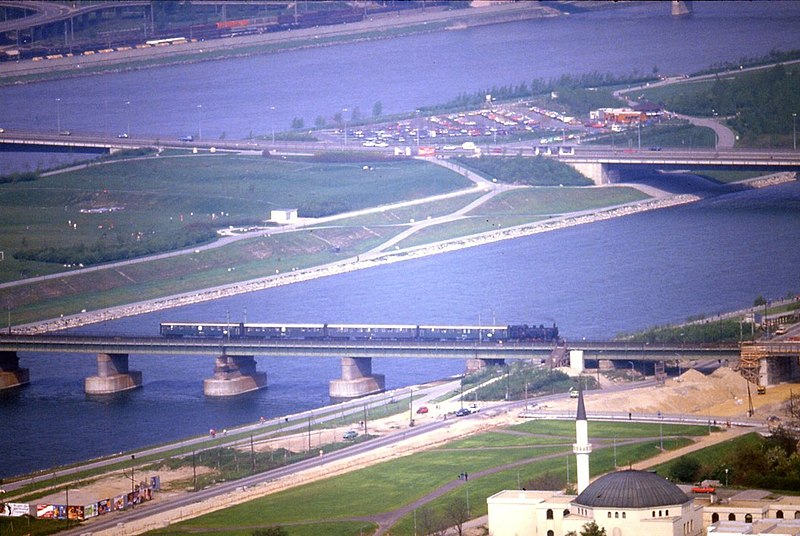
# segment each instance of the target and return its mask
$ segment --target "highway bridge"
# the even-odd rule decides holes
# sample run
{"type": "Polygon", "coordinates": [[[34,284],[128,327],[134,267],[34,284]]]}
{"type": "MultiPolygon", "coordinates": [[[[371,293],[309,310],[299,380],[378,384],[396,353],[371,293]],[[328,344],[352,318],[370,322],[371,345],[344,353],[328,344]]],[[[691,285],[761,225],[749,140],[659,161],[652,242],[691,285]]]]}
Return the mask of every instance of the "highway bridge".
{"type": "Polygon", "coordinates": [[[488,365],[504,363],[506,359],[555,360],[579,372],[584,370],[586,361],[593,362],[595,367],[627,366],[652,369],[654,364],[666,361],[720,360],[737,361],[739,354],[739,345],[717,345],[699,344],[664,345],[603,341],[583,341],[569,343],[517,342],[440,341],[418,340],[310,340],[234,338],[103,337],[68,335],[0,335],[0,389],[24,385],[30,381],[28,370],[19,366],[19,354],[28,352],[97,354],[97,375],[86,378],[84,388],[88,394],[107,394],[142,386],[141,372],[128,370],[129,354],[150,354],[164,356],[206,355],[215,357],[214,376],[204,381],[204,392],[209,396],[230,396],[266,387],[266,374],[257,370],[254,356],[341,358],[342,378],[330,381],[330,393],[332,398],[352,398],[382,391],[385,383],[382,375],[372,373],[372,358],[396,358],[461,359],[467,361],[468,370],[488,365]]]}
{"type": "MultiPolygon", "coordinates": [[[[480,146],[482,154],[535,156],[541,154],[557,159],[573,167],[598,184],[612,183],[619,169],[636,166],[646,166],[661,170],[686,170],[734,168],[772,172],[800,171],[800,152],[785,150],[762,150],[740,149],[716,150],[690,149],[621,149],[611,146],[578,145],[561,148],[514,144],[506,146],[480,146]]],[[[334,142],[285,142],[272,143],[261,140],[197,140],[187,141],[148,137],[122,138],[71,132],[52,133],[7,131],[0,133],[0,150],[21,151],[35,150],[110,153],[126,150],[150,147],[158,149],[170,148],[261,153],[267,151],[310,153],[321,151],[342,150],[343,146],[334,142]]],[[[347,151],[374,154],[393,155],[397,152],[416,154],[416,147],[366,147],[356,144],[347,145],[347,151]]],[[[448,151],[447,156],[470,155],[474,150],[448,151]]]]}

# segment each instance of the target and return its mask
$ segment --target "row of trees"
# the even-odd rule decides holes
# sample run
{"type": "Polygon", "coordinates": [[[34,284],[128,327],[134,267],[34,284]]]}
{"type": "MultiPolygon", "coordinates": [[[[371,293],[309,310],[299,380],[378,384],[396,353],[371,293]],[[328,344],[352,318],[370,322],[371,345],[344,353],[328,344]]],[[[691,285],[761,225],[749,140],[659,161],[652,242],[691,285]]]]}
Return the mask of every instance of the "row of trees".
{"type": "Polygon", "coordinates": [[[800,113],[800,71],[790,70],[780,64],[764,71],[734,77],[720,76],[706,90],[684,92],[665,97],[664,105],[669,109],[690,115],[726,117],[729,125],[741,134],[745,143],[752,145],[768,145],[776,142],[791,143],[796,125],[796,114],[800,113]]]}

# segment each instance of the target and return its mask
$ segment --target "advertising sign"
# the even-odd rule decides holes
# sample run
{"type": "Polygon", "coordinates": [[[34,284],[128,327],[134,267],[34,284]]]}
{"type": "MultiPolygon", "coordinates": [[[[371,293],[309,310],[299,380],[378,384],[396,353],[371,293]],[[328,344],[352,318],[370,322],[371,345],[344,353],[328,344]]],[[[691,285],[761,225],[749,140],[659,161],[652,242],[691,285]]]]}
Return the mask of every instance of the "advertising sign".
{"type": "Polygon", "coordinates": [[[27,503],[5,503],[0,511],[0,515],[7,517],[20,517],[26,515],[30,515],[30,505],[27,503]]]}

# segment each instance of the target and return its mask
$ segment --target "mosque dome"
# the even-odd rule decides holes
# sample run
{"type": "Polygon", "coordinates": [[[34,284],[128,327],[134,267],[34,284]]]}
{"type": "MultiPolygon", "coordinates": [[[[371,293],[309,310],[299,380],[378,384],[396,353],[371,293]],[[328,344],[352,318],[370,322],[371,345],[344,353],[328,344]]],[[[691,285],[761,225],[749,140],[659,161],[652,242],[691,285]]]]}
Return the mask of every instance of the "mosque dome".
{"type": "Polygon", "coordinates": [[[587,486],[577,497],[574,502],[582,506],[608,508],[648,508],[683,504],[692,500],[674,484],[653,472],[630,470],[624,470],[607,474],[599,478],[587,486]]]}

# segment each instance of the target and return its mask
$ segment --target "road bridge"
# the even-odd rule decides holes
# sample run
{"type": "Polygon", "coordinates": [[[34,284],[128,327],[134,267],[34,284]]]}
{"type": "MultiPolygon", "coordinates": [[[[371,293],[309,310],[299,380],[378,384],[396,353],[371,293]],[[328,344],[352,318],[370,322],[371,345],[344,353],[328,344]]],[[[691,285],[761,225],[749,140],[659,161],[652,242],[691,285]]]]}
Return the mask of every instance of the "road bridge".
{"type": "Polygon", "coordinates": [[[601,341],[582,341],[570,343],[568,352],[554,342],[506,341],[502,342],[411,340],[327,340],[234,338],[102,337],[71,335],[18,335],[12,334],[0,335],[0,389],[23,385],[30,382],[28,370],[19,366],[19,353],[31,352],[93,354],[97,355],[97,374],[85,379],[84,389],[88,394],[107,394],[142,386],[142,373],[128,369],[128,355],[133,354],[146,354],[175,357],[194,355],[215,356],[214,376],[204,381],[204,392],[209,396],[230,396],[266,387],[266,373],[257,370],[254,356],[341,358],[342,378],[330,381],[330,393],[333,398],[352,398],[381,391],[384,387],[384,376],[372,373],[372,358],[394,358],[461,359],[467,362],[468,369],[476,369],[489,364],[501,364],[510,359],[549,361],[551,356],[569,353],[569,366],[577,372],[582,372],[586,361],[625,368],[634,362],[651,369],[653,364],[666,361],[721,360],[738,360],[739,351],[738,345],[662,345],[601,341]]]}
{"type": "MultiPolygon", "coordinates": [[[[732,168],[772,172],[789,171],[800,172],[800,152],[785,150],[762,150],[740,149],[714,150],[667,148],[662,150],[638,149],[619,149],[612,146],[592,146],[546,147],[512,144],[505,146],[479,146],[481,154],[502,156],[507,155],[535,156],[542,155],[555,158],[571,166],[598,184],[612,183],[616,172],[626,167],[649,167],[661,170],[687,170],[732,168]]],[[[25,132],[0,132],[0,150],[58,150],[114,153],[121,150],[151,147],[156,149],[169,148],[249,152],[278,151],[310,153],[320,151],[341,150],[343,146],[334,142],[286,142],[272,143],[262,140],[172,140],[156,137],[120,138],[94,134],[25,132]]],[[[360,145],[349,145],[347,151],[391,155],[399,149],[402,154],[415,154],[411,147],[364,147],[360,145]]],[[[461,156],[474,154],[473,150],[450,151],[447,156],[461,156]]]]}

